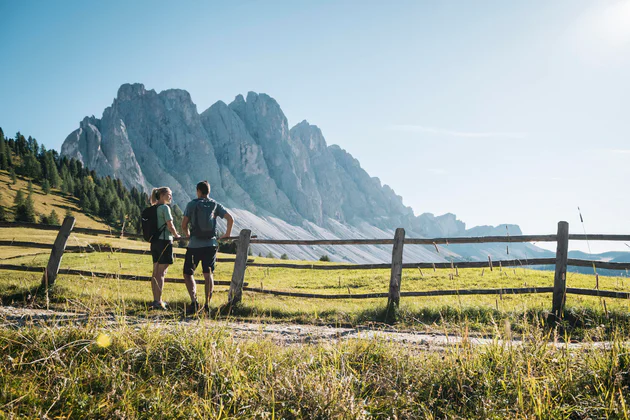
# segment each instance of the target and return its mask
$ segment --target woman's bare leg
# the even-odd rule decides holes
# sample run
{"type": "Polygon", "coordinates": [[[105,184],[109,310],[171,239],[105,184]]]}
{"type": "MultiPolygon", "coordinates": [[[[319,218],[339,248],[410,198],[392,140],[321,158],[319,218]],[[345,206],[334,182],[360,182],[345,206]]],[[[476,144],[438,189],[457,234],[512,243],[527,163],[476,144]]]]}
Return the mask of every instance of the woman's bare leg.
{"type": "Polygon", "coordinates": [[[159,264],[154,262],[153,267],[153,271],[152,275],[151,284],[153,295],[153,301],[158,303],[161,299],[161,287],[158,287],[158,268],[159,264]]]}

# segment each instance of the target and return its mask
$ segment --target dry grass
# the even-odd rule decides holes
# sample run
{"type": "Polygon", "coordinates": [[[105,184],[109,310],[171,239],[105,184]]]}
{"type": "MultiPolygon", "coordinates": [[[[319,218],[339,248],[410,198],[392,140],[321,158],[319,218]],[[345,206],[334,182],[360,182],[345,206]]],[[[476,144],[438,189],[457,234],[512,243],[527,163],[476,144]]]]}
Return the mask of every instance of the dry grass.
{"type": "Polygon", "coordinates": [[[413,347],[376,340],[361,340],[315,345],[279,346],[269,341],[235,341],[226,330],[206,326],[158,328],[148,325],[133,328],[126,325],[109,326],[95,322],[83,326],[44,328],[0,329],[0,406],[6,417],[67,418],[271,418],[446,418],[450,419],[487,418],[627,418],[630,348],[617,336],[609,347],[586,345],[580,352],[554,346],[534,323],[524,331],[525,342],[520,345],[494,343],[483,347],[472,347],[466,343],[440,353],[422,352],[413,347]]]}

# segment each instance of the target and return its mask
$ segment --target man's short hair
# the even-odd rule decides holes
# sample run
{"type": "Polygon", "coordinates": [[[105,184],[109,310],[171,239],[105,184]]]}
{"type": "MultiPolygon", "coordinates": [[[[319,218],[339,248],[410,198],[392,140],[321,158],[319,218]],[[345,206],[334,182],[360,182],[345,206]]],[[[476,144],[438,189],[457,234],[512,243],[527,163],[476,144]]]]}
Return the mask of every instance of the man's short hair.
{"type": "Polygon", "coordinates": [[[203,195],[208,195],[210,192],[210,185],[208,181],[206,180],[199,182],[196,187],[201,193],[203,195]]]}

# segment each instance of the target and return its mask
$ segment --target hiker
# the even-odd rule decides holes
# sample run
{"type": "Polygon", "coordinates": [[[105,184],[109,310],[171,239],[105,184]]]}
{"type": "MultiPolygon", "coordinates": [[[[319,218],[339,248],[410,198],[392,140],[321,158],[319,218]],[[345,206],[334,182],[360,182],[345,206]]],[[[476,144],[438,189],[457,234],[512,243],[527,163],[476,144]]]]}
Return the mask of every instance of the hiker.
{"type": "Polygon", "coordinates": [[[150,206],[153,206],[157,204],[157,198],[155,198],[158,188],[154,188],[151,192],[151,194],[149,198],[150,204],[150,206]]]}
{"type": "Polygon", "coordinates": [[[186,251],[183,272],[184,278],[191,300],[191,306],[188,313],[199,313],[199,306],[196,293],[196,285],[193,275],[200,261],[205,279],[205,302],[203,310],[209,313],[209,304],[212,297],[214,284],[213,273],[215,266],[218,244],[216,236],[216,217],[224,218],[227,222],[226,233],[218,239],[226,238],[230,236],[234,221],[233,217],[226,210],[222,205],[209,198],[210,188],[208,181],[202,181],[197,184],[196,189],[197,198],[188,203],[185,209],[182,224],[182,231],[185,236],[190,236],[190,240],[186,251]]]}
{"type": "Polygon", "coordinates": [[[169,187],[161,187],[153,190],[151,199],[152,207],[155,207],[157,223],[157,231],[151,239],[151,251],[153,262],[152,286],[153,300],[150,307],[153,309],[167,309],[167,303],[162,300],[162,295],[165,278],[169,265],[173,264],[173,238],[178,239],[180,238],[174,225],[170,207],[166,204],[170,204],[172,199],[172,193],[169,187]]]}

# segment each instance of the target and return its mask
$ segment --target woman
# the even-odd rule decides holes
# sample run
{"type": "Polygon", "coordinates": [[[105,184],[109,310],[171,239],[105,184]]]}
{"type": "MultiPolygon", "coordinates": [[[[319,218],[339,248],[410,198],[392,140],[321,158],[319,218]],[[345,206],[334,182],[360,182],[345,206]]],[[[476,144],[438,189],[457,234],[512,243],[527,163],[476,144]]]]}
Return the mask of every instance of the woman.
{"type": "Polygon", "coordinates": [[[160,232],[158,239],[151,242],[151,252],[153,260],[153,275],[152,281],[153,301],[150,308],[159,309],[167,309],[167,304],[162,299],[162,295],[165,278],[168,268],[173,262],[173,238],[180,238],[174,225],[170,207],[166,204],[170,204],[172,199],[172,193],[169,187],[161,187],[153,190],[152,193],[151,202],[157,204],[157,225],[160,232]]]}

